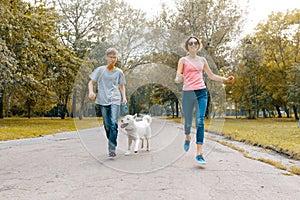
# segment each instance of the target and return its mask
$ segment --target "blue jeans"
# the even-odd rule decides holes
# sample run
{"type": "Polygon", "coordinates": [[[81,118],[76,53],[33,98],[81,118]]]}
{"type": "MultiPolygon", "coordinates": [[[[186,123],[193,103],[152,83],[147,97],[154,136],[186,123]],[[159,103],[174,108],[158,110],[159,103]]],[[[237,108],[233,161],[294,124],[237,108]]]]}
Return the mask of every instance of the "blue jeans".
{"type": "Polygon", "coordinates": [[[115,150],[117,145],[118,127],[118,120],[120,109],[120,105],[116,105],[112,104],[114,105],[108,105],[106,106],[100,105],[100,108],[103,119],[104,127],[108,141],[108,148],[109,152],[115,152],[115,150]]]}
{"type": "Polygon", "coordinates": [[[203,144],[204,140],[204,118],[207,106],[207,91],[205,87],[204,89],[188,91],[183,91],[182,94],[182,102],[184,117],[185,122],[184,125],[184,130],[186,135],[189,135],[191,131],[194,105],[196,107],[195,120],[197,132],[196,133],[196,144],[203,144]]]}

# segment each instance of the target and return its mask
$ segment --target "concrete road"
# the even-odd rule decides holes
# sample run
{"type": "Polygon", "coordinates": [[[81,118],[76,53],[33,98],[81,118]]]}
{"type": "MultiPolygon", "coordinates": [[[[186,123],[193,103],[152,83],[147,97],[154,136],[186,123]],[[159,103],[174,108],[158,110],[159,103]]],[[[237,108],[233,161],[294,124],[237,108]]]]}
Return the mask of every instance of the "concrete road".
{"type": "Polygon", "coordinates": [[[195,162],[195,147],[194,143],[188,153],[183,151],[183,142],[184,138],[181,125],[155,118],[152,125],[153,135],[151,142],[151,151],[140,150],[138,154],[133,154],[129,156],[124,155],[127,143],[125,135],[121,130],[119,134],[117,156],[114,160],[107,157],[107,141],[102,127],[82,131],[56,134],[39,138],[0,142],[0,200],[63,200],[68,199],[77,200],[132,200],[139,199],[148,200],[165,199],[175,200],[179,199],[190,200],[204,199],[209,200],[232,200],[236,199],[247,200],[259,199],[286,200],[293,200],[300,199],[300,176],[295,175],[289,176],[286,172],[264,163],[246,158],[239,152],[208,139],[205,142],[204,152],[207,163],[204,167],[195,162]]]}

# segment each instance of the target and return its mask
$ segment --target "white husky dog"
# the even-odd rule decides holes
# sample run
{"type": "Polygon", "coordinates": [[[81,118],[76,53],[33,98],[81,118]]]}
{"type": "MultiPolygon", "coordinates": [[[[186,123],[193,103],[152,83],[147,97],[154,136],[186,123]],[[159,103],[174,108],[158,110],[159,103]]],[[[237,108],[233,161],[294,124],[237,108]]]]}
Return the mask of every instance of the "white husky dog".
{"type": "Polygon", "coordinates": [[[130,152],[131,149],[132,141],[134,141],[134,152],[137,153],[139,148],[139,143],[141,139],[142,141],[142,149],[143,147],[143,139],[145,139],[147,143],[147,151],[150,151],[150,145],[151,129],[150,125],[152,121],[152,119],[149,115],[145,115],[142,119],[142,120],[136,120],[137,114],[134,115],[126,115],[121,121],[121,128],[125,129],[126,133],[128,137],[128,147],[127,151],[124,155],[129,155],[131,151],[130,152]]]}

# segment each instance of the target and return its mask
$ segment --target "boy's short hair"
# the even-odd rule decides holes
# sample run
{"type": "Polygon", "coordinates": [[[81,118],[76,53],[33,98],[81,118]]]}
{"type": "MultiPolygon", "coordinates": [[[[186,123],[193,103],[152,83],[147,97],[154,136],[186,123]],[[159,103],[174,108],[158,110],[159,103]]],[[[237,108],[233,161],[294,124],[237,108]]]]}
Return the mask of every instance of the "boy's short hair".
{"type": "Polygon", "coordinates": [[[118,52],[115,48],[111,47],[112,48],[108,48],[105,53],[105,55],[114,54],[116,54],[117,56],[118,52]]]}

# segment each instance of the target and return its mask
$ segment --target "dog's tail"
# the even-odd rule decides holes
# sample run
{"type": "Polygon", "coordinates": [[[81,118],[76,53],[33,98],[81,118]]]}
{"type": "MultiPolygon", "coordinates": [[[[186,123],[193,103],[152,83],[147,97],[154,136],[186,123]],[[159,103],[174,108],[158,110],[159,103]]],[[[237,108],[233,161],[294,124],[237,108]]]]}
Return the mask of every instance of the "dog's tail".
{"type": "Polygon", "coordinates": [[[149,125],[152,123],[152,119],[149,115],[145,115],[144,117],[143,115],[143,121],[147,121],[149,125]]]}

